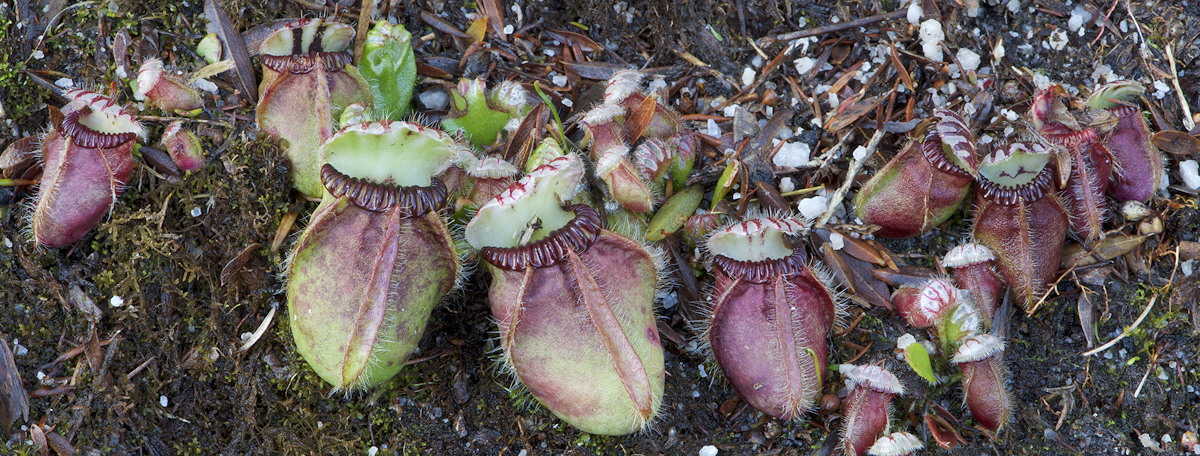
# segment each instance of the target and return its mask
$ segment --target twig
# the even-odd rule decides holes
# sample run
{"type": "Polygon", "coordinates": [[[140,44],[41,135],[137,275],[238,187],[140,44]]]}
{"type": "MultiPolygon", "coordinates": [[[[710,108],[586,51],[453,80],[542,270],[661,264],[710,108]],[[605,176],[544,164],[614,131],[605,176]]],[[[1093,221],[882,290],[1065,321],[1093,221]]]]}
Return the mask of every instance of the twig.
{"type": "Polygon", "coordinates": [[[1182,120],[1187,132],[1194,129],[1196,125],[1192,118],[1192,114],[1186,97],[1178,81],[1178,76],[1176,60],[1174,56],[1174,50],[1172,45],[1168,44],[1166,47],[1167,56],[1169,60],[1172,77],[1172,84],[1177,94],[1184,115],[1182,120]]]}
{"type": "Polygon", "coordinates": [[[252,347],[262,336],[268,328],[273,320],[277,307],[273,305],[256,330],[252,334],[240,347],[238,351],[243,352],[252,347]]]}
{"type": "Polygon", "coordinates": [[[1156,302],[1158,295],[1153,295],[1147,306],[1132,325],[1123,330],[1118,336],[1101,346],[1083,353],[1082,356],[1091,356],[1101,352],[1111,347],[1134,331],[1146,317],[1156,302]]]}
{"type": "Polygon", "coordinates": [[[361,62],[365,46],[365,43],[370,26],[375,2],[371,0],[362,0],[359,14],[353,56],[355,63],[361,62]]]}
{"type": "Polygon", "coordinates": [[[902,9],[892,12],[879,14],[849,21],[820,27],[786,33],[770,37],[764,37],[759,40],[759,45],[764,45],[780,41],[787,41],[830,33],[858,27],[879,22],[897,19],[907,15],[907,9],[902,9]]]}
{"type": "Polygon", "coordinates": [[[1109,19],[1117,4],[1119,0],[1114,0],[1112,4],[1108,10],[1105,16],[1103,21],[1100,26],[1100,30],[1090,44],[1093,45],[1102,37],[1107,27],[1107,24],[1111,23],[1109,19]]]}
{"type": "Polygon", "coordinates": [[[831,197],[826,210],[813,226],[821,227],[825,225],[827,221],[831,218],[842,201],[846,193],[853,182],[855,177],[860,170],[864,161],[871,156],[878,147],[883,137],[887,133],[883,130],[876,130],[866,147],[866,152],[861,160],[854,154],[852,154],[848,171],[843,183],[834,193],[831,197]]]}

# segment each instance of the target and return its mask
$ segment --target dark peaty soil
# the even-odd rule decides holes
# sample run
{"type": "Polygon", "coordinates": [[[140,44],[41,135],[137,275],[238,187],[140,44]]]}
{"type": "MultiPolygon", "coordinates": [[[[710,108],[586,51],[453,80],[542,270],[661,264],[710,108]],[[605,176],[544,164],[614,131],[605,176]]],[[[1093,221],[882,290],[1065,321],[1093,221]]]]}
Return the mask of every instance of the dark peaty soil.
{"type": "MultiPolygon", "coordinates": [[[[33,422],[65,438],[82,454],[401,454],[405,455],[694,454],[711,444],[723,454],[817,454],[828,452],[841,420],[836,410],[822,408],[801,421],[783,422],[760,414],[739,399],[695,346],[687,321],[695,311],[687,301],[660,310],[668,375],[662,416],[646,431],[627,437],[593,437],[567,426],[514,389],[493,360],[495,328],[483,295],[487,280],[479,272],[437,309],[410,366],[383,387],[352,393],[332,392],[296,355],[287,324],[281,279],[291,239],[272,249],[279,226],[299,217],[289,234],[294,238],[314,204],[293,198],[279,146],[259,136],[251,104],[239,105],[228,73],[216,79],[223,92],[198,128],[210,154],[205,169],[171,179],[141,165],[109,218],[77,245],[59,250],[35,250],[25,231],[31,197],[0,188],[7,211],[0,222],[0,334],[16,352],[18,373],[32,393],[30,421],[0,454],[38,454],[26,440],[33,422]],[[239,346],[276,309],[266,333],[247,351],[239,346]]],[[[1200,340],[1197,336],[1197,279],[1178,270],[1171,252],[1179,242],[1200,238],[1199,200],[1176,187],[1151,204],[1165,219],[1165,229],[1133,252],[1098,268],[1105,277],[1094,286],[1101,344],[1115,337],[1153,301],[1156,305],[1130,335],[1098,356],[1081,356],[1088,348],[1077,314],[1081,288],[1068,278],[1032,318],[1018,311],[1012,320],[1007,361],[1015,409],[1011,425],[992,440],[974,427],[954,383],[929,388],[893,355],[896,337],[911,331],[888,309],[852,304],[846,322],[855,322],[831,340],[833,362],[886,362],[911,390],[895,402],[892,427],[919,434],[934,454],[1150,454],[1138,437],[1144,434],[1169,454],[1181,454],[1183,433],[1196,430],[1200,399],[1200,340]],[[935,403],[951,412],[966,443],[951,450],[936,449],[922,418],[935,403]]],[[[538,38],[551,29],[584,34],[608,49],[588,55],[594,60],[652,69],[694,89],[685,113],[717,114],[710,100],[734,98],[760,120],[767,118],[762,95],[768,88],[786,100],[795,95],[785,76],[807,91],[837,79],[844,68],[871,57],[869,48],[893,41],[920,87],[942,87],[950,77],[921,58],[921,45],[905,18],[819,35],[806,55],[830,60],[834,69],[814,75],[798,75],[789,54],[763,85],[739,97],[742,73],[759,54],[751,40],[905,8],[894,1],[581,1],[520,3],[503,13],[519,34],[538,38]]],[[[157,56],[180,68],[198,68],[194,45],[205,34],[201,2],[101,2],[65,8],[63,2],[18,0],[0,6],[0,93],[5,115],[0,144],[44,130],[47,106],[61,103],[31,78],[69,79],[131,100],[127,77],[142,59],[157,56]]],[[[992,73],[1017,84],[1024,96],[995,102],[1022,113],[1036,73],[1067,85],[1088,88],[1101,61],[1126,78],[1170,81],[1165,46],[1172,45],[1186,84],[1195,78],[1200,6],[1162,2],[1128,2],[1152,47],[1142,59],[1126,1],[1118,1],[1105,37],[1091,45],[1100,28],[1090,22],[1059,51],[1041,45],[1067,24],[1074,6],[1060,0],[1024,1],[1016,14],[996,5],[974,19],[945,2],[926,1],[927,11],[942,15],[949,50],[972,49],[988,64],[994,44],[1002,40],[1008,53],[992,73]]],[[[461,60],[468,46],[418,18],[424,10],[465,31],[475,3],[424,0],[389,10],[422,40],[417,57],[450,68],[454,77],[484,75],[496,82],[522,71],[544,77],[561,64],[521,67],[485,53],[461,60]]],[[[970,225],[960,216],[927,236],[885,244],[914,265],[929,267],[970,225]]],[[[331,15],[305,1],[256,3],[223,1],[241,31],[278,18],[331,15]]],[[[805,140],[817,151],[830,149],[846,131],[859,131],[853,145],[865,143],[876,123],[868,119],[837,133],[810,127],[805,140]]],[[[1149,100],[1155,129],[1182,128],[1180,104],[1172,94],[1149,100]]],[[[789,172],[799,183],[841,183],[848,162],[838,158],[827,169],[789,172]]],[[[807,100],[799,103],[788,125],[809,127],[815,111],[807,100]]],[[[866,166],[874,170],[895,152],[904,135],[895,135],[866,166]]],[[[920,88],[912,103],[918,118],[933,107],[932,94],[920,88]]],[[[580,96],[595,80],[570,73],[572,90],[555,96],[580,96]]],[[[898,79],[893,68],[866,92],[882,94],[898,79]]],[[[778,42],[760,47],[766,62],[785,49],[778,42]]],[[[842,387],[837,375],[828,375],[825,391],[835,395],[842,387]]],[[[1114,2],[1087,2],[1090,11],[1102,16],[1114,2]]],[[[420,90],[447,82],[426,75],[420,90]]],[[[901,118],[910,94],[895,104],[901,118]]],[[[939,92],[954,105],[963,97],[939,92]]]]}

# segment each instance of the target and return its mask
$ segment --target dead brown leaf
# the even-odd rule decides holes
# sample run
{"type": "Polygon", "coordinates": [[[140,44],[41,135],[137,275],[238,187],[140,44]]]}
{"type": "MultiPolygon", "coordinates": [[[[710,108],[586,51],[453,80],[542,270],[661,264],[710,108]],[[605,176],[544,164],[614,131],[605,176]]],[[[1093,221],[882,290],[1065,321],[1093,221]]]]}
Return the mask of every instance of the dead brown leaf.
{"type": "Polygon", "coordinates": [[[76,451],[66,438],[54,431],[50,431],[45,434],[46,440],[49,447],[51,449],[60,456],[74,456],[76,451]]]}
{"type": "Polygon", "coordinates": [[[1185,132],[1170,130],[1157,132],[1153,135],[1152,140],[1155,146],[1164,151],[1176,155],[1181,155],[1188,156],[1200,154],[1200,139],[1185,132]]]}
{"type": "Polygon", "coordinates": [[[224,8],[214,0],[205,0],[205,16],[211,24],[215,24],[218,36],[235,64],[236,76],[235,85],[241,93],[244,98],[251,102],[257,101],[257,83],[253,66],[241,35],[232,24],[224,8]]]}
{"type": "Polygon", "coordinates": [[[0,337],[0,430],[4,431],[4,436],[10,435],[11,427],[19,418],[24,421],[28,420],[29,405],[27,393],[22,384],[19,373],[15,365],[15,359],[6,341],[7,337],[0,337]]]}
{"type": "Polygon", "coordinates": [[[1136,235],[1120,234],[1105,238],[1099,241],[1093,249],[1089,250],[1081,244],[1073,243],[1065,248],[1061,263],[1061,268],[1082,267],[1109,261],[1132,251],[1142,244],[1151,235],[1136,235]]]}
{"type": "Polygon", "coordinates": [[[657,110],[658,104],[655,96],[644,96],[642,102],[634,109],[630,113],[626,120],[625,124],[630,134],[629,139],[630,143],[638,141],[651,122],[655,113],[657,110]]]}
{"type": "Polygon", "coordinates": [[[84,344],[84,353],[88,363],[93,372],[99,372],[103,360],[100,349],[100,342],[97,336],[94,323],[93,325],[89,325],[89,334],[88,339],[84,344]]]}
{"type": "Polygon", "coordinates": [[[521,164],[526,162],[531,151],[542,141],[544,129],[540,127],[546,124],[549,114],[544,103],[539,103],[527,114],[518,127],[509,137],[501,155],[506,160],[521,164]]]}
{"type": "Polygon", "coordinates": [[[244,248],[241,252],[227,263],[222,269],[220,275],[219,282],[221,286],[227,285],[229,281],[236,273],[242,269],[246,263],[256,251],[262,247],[260,243],[252,243],[244,248]]]}
{"type": "Polygon", "coordinates": [[[835,132],[852,125],[864,116],[874,110],[876,106],[886,98],[879,96],[868,97],[864,99],[860,99],[861,95],[857,94],[841,103],[835,112],[831,113],[825,124],[824,128],[830,132],[835,132]]]}

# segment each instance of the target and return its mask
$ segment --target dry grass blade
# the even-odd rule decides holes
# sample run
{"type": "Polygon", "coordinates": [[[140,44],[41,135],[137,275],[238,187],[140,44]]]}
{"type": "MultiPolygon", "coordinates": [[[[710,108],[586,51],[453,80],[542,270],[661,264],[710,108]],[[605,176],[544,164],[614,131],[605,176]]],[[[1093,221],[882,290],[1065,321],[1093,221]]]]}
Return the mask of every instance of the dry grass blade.
{"type": "Polygon", "coordinates": [[[422,10],[419,15],[421,20],[435,29],[439,31],[461,39],[470,39],[472,38],[461,30],[442,19],[435,14],[422,10]]]}
{"type": "Polygon", "coordinates": [[[14,356],[10,350],[5,338],[0,338],[0,427],[6,436],[10,435],[11,426],[19,418],[27,422],[29,409],[27,393],[23,386],[15,364],[14,356]]]}
{"type": "Polygon", "coordinates": [[[832,93],[836,94],[841,92],[841,91],[859,72],[865,62],[861,61],[856,63],[844,71],[840,77],[834,82],[828,90],[828,93],[832,93]]]}
{"type": "Polygon", "coordinates": [[[507,41],[507,37],[504,32],[505,25],[504,18],[504,7],[496,0],[479,0],[477,5],[481,13],[488,17],[488,23],[490,24],[495,36],[502,41],[507,41]]]}
{"type": "Polygon", "coordinates": [[[235,64],[237,78],[235,82],[237,87],[248,101],[253,102],[257,101],[257,83],[254,70],[244,43],[240,34],[233,26],[225,10],[214,0],[205,0],[205,16],[212,23],[216,25],[217,34],[235,64]]]}
{"type": "Polygon", "coordinates": [[[546,29],[546,33],[551,37],[565,43],[580,46],[583,51],[588,52],[601,52],[604,48],[589,37],[581,34],[564,30],[550,29],[546,29]]]}
{"type": "Polygon", "coordinates": [[[915,91],[915,83],[911,75],[903,65],[900,59],[900,56],[893,42],[890,47],[890,58],[892,62],[892,66],[894,67],[905,86],[911,91],[915,91]]]}

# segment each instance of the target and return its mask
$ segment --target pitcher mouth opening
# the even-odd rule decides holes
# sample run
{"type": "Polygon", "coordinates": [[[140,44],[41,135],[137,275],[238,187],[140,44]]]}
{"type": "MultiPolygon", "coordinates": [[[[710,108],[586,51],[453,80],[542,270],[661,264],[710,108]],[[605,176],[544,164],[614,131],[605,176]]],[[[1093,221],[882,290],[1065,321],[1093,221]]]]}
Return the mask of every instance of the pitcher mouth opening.
{"type": "Polygon", "coordinates": [[[340,172],[328,163],[322,166],[320,176],[322,182],[328,192],[335,197],[346,197],[356,206],[374,212],[381,212],[399,206],[402,218],[418,217],[439,209],[445,204],[448,194],[446,186],[440,179],[433,177],[429,186],[398,186],[393,184],[372,182],[366,179],[352,177],[340,172]]]}
{"type": "Polygon", "coordinates": [[[67,114],[64,118],[62,126],[65,134],[72,139],[75,144],[89,149],[109,149],[118,147],[134,140],[138,136],[136,132],[128,132],[110,133],[102,132],[90,127],[83,121],[83,117],[92,115],[94,111],[91,107],[86,105],[67,114]]]}
{"type": "Polygon", "coordinates": [[[598,213],[588,205],[576,204],[563,208],[575,214],[565,225],[549,233],[539,240],[515,247],[500,247],[490,246],[481,248],[480,253],[483,259],[495,266],[505,270],[518,271],[532,267],[539,268],[552,266],[563,260],[569,251],[582,252],[587,250],[595,241],[603,227],[603,223],[598,213]]]}
{"type": "Polygon", "coordinates": [[[336,52],[315,52],[304,54],[280,55],[262,55],[262,61],[265,66],[277,72],[284,73],[302,74],[311,72],[319,62],[327,72],[338,72],[344,69],[352,60],[352,55],[347,51],[338,51],[336,52]]]}
{"type": "Polygon", "coordinates": [[[757,261],[737,260],[721,254],[714,255],[713,259],[714,265],[732,277],[737,278],[753,283],[766,283],[778,276],[792,277],[804,270],[806,257],[800,249],[796,249],[789,255],[782,258],[757,261]]]}

